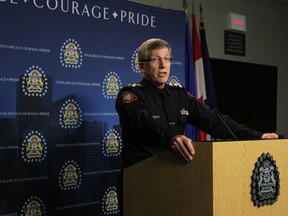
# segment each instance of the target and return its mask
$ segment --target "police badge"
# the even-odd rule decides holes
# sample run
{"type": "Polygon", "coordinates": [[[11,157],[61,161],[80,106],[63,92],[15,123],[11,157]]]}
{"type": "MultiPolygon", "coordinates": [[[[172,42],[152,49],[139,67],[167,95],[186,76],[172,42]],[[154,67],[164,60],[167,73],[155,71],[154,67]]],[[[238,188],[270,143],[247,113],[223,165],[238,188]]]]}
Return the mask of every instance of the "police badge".
{"type": "Polygon", "coordinates": [[[276,165],[276,161],[272,159],[274,158],[268,153],[263,153],[258,159],[257,163],[255,164],[255,168],[253,172],[251,187],[252,201],[254,202],[254,206],[256,206],[260,207],[266,205],[271,205],[276,202],[280,193],[279,188],[280,190],[280,180],[279,175],[278,168],[276,165]]]}

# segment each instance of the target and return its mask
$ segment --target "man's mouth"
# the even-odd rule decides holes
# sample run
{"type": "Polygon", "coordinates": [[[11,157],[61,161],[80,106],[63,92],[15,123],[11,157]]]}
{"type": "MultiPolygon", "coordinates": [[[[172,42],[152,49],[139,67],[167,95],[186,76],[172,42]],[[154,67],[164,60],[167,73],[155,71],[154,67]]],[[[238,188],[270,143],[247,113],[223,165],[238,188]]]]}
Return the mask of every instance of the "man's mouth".
{"type": "Polygon", "coordinates": [[[166,76],[167,73],[165,72],[160,72],[157,74],[161,77],[166,76]]]}

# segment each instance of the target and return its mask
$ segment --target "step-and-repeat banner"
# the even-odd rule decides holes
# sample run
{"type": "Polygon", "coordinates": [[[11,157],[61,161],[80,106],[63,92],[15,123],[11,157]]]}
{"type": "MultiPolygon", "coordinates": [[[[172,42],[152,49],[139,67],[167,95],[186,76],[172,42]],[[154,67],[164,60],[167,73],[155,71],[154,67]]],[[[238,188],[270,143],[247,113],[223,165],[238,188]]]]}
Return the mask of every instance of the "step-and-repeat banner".
{"type": "Polygon", "coordinates": [[[174,59],[169,82],[179,82],[184,85],[185,81],[185,24],[186,14],[180,11],[166,10],[125,1],[108,0],[0,0],[0,181],[0,215],[70,215],[119,215],[116,184],[120,169],[120,156],[122,148],[121,132],[115,107],[115,99],[121,87],[141,79],[141,75],[135,63],[135,55],[140,44],[145,40],[152,37],[160,37],[171,43],[174,59]]]}

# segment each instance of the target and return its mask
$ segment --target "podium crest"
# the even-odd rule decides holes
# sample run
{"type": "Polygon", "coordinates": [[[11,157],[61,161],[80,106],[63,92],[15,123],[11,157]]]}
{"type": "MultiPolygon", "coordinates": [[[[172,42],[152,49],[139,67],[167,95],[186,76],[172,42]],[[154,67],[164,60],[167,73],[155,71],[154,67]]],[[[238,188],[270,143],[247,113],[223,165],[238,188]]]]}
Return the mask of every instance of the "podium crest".
{"type": "Polygon", "coordinates": [[[276,165],[276,161],[272,159],[274,158],[268,153],[263,153],[258,159],[258,160],[255,165],[255,168],[253,172],[251,187],[252,201],[254,202],[254,206],[256,206],[260,207],[266,205],[271,205],[276,202],[280,193],[280,180],[279,175],[278,168],[276,165]]]}

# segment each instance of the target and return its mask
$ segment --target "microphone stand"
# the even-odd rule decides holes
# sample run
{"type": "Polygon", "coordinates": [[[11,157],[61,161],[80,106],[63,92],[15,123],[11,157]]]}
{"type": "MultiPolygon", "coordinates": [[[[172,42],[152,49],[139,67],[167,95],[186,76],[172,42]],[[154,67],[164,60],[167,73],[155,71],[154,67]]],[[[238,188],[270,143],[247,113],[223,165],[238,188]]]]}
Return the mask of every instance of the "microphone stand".
{"type": "Polygon", "coordinates": [[[233,137],[235,140],[235,141],[239,141],[238,140],[236,136],[227,124],[226,125],[225,118],[224,120],[220,114],[217,109],[216,109],[211,105],[207,99],[206,100],[205,98],[204,103],[209,106],[212,111],[214,111],[218,118],[220,119],[221,123],[223,123],[225,127],[228,131],[233,137]]]}

